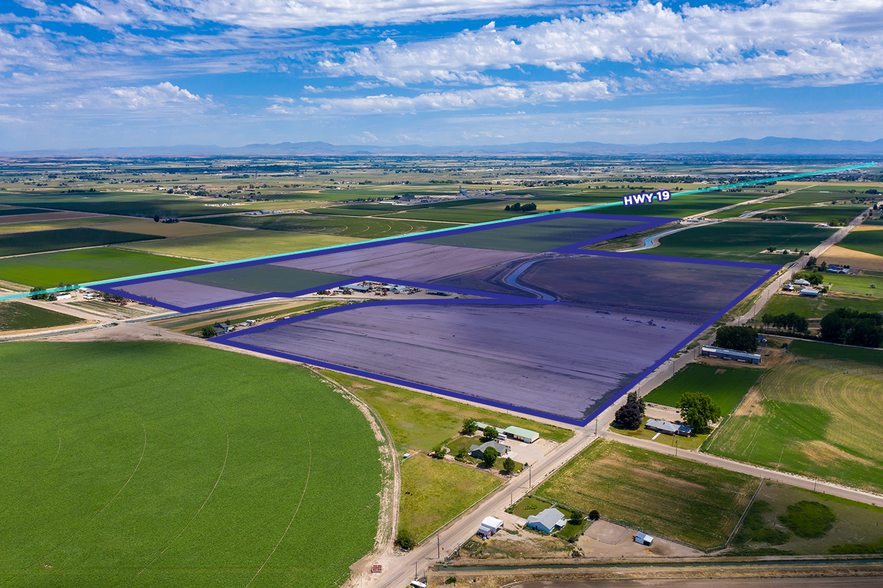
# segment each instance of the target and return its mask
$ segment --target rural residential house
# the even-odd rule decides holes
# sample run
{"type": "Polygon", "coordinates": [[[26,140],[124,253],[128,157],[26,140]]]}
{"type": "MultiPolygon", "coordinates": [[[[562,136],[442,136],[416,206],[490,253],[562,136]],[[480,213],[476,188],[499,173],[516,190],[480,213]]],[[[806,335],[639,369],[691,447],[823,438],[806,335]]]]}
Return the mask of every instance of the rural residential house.
{"type": "Polygon", "coordinates": [[[535,515],[530,515],[527,520],[526,526],[533,529],[549,534],[562,527],[566,524],[565,515],[555,508],[549,508],[535,515]]]}
{"type": "Polygon", "coordinates": [[[508,446],[493,440],[479,445],[472,445],[469,450],[469,455],[476,459],[484,459],[484,451],[488,448],[493,448],[498,452],[498,457],[504,457],[508,454],[510,449],[508,446]]]}

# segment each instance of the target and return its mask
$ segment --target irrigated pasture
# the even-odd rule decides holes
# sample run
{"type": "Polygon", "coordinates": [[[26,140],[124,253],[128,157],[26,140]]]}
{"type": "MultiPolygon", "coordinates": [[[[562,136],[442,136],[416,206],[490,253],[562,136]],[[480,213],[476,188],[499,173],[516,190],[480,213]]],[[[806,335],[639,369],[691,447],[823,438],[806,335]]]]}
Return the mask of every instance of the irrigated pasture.
{"type": "Polygon", "coordinates": [[[363,239],[381,238],[459,226],[451,223],[429,222],[398,220],[391,218],[375,218],[288,214],[284,215],[246,216],[240,215],[201,219],[200,222],[213,224],[297,233],[307,233],[333,235],[363,239]]]}
{"type": "Polygon", "coordinates": [[[714,434],[705,451],[730,458],[878,492],[883,488],[883,430],[879,425],[883,412],[879,394],[883,387],[883,352],[798,341],[789,347],[795,355],[794,360],[768,369],[736,413],[714,434]]]}
{"type": "Polygon", "coordinates": [[[0,331],[11,331],[54,327],[75,324],[82,321],[82,319],[43,308],[24,303],[10,301],[8,302],[0,302],[0,331]]]}
{"type": "Polygon", "coordinates": [[[69,228],[59,230],[0,235],[0,257],[33,253],[89,247],[161,238],[153,235],[130,232],[122,232],[91,228],[69,228]]]}
{"type": "Polygon", "coordinates": [[[102,247],[73,251],[32,255],[0,259],[0,280],[36,287],[53,287],[60,283],[80,284],[89,282],[196,266],[202,263],[195,261],[102,247]]]}
{"type": "Polygon", "coordinates": [[[488,473],[469,467],[428,457],[422,454],[417,454],[404,461],[401,466],[402,483],[400,501],[400,515],[399,528],[409,531],[415,540],[422,541],[431,533],[458,515],[481,498],[502,484],[503,480],[488,473]]]}
{"type": "Polygon", "coordinates": [[[291,234],[278,231],[257,231],[238,231],[188,237],[127,245],[125,248],[168,255],[179,256],[218,262],[239,260],[356,242],[358,239],[331,235],[291,234]]]}
{"type": "Polygon", "coordinates": [[[687,366],[670,379],[644,397],[645,401],[658,404],[675,407],[684,392],[701,392],[708,395],[720,406],[722,414],[726,415],[733,411],[751,387],[764,372],[760,369],[744,368],[725,368],[695,363],[687,366]]]}
{"type": "Polygon", "coordinates": [[[771,209],[764,214],[786,217],[788,221],[795,222],[806,222],[829,223],[833,221],[842,224],[847,224],[859,215],[869,208],[869,206],[863,205],[829,205],[827,206],[797,207],[793,208],[771,209]]]}
{"type": "Polygon", "coordinates": [[[377,440],[360,411],[306,369],[198,346],[161,343],[54,343],[6,343],[0,349],[4,378],[0,433],[5,456],[0,462],[0,543],[0,575],[6,585],[124,586],[323,586],[341,584],[349,577],[349,566],[372,548],[377,527],[381,473],[377,440]],[[316,521],[345,521],[346,533],[337,524],[320,524],[316,521]]]}
{"type": "Polygon", "coordinates": [[[695,324],[666,321],[667,329],[622,320],[622,316],[599,314],[589,309],[560,305],[527,306],[451,304],[389,305],[364,304],[331,314],[282,325],[252,333],[234,334],[228,342],[365,371],[463,394],[470,397],[578,420],[588,417],[592,411],[674,347],[696,328],[695,324]]]}
{"type": "Polygon", "coordinates": [[[512,415],[506,415],[483,408],[465,404],[338,372],[323,370],[323,375],[335,381],[376,409],[387,426],[394,440],[403,447],[416,449],[427,453],[432,451],[436,446],[449,440],[459,433],[464,419],[469,418],[500,427],[517,426],[538,432],[543,438],[558,442],[565,442],[573,436],[573,431],[512,415]]]}
{"type": "MultiPolygon", "coordinates": [[[[765,481],[762,486],[743,523],[733,540],[733,555],[759,553],[755,550],[778,550],[785,554],[811,555],[880,553],[883,548],[883,508],[856,502],[801,488],[765,481]],[[834,519],[829,530],[818,537],[807,538],[798,536],[787,527],[780,518],[788,515],[788,507],[807,502],[817,503],[822,511],[828,510],[834,519]]],[[[771,555],[775,555],[775,551],[766,551],[771,555]]]]}
{"type": "Polygon", "coordinates": [[[753,477],[606,440],[597,440],[536,490],[536,495],[586,513],[597,509],[602,517],[654,535],[681,541],[705,549],[723,546],[739,520],[759,482],[753,477]]]}
{"type": "Polygon", "coordinates": [[[32,208],[14,207],[2,207],[0,210],[0,217],[7,216],[27,215],[34,214],[38,214],[48,212],[43,209],[32,208]]]}
{"type": "Polygon", "coordinates": [[[601,209],[597,211],[602,213],[673,218],[681,218],[699,214],[759,197],[761,194],[746,193],[712,192],[708,193],[691,194],[684,196],[673,195],[672,199],[666,202],[653,202],[648,204],[633,206],[618,206],[607,209],[601,209]]]}
{"type": "Polygon", "coordinates": [[[658,247],[644,250],[639,252],[655,255],[717,259],[782,265],[797,259],[799,255],[772,254],[765,251],[770,246],[778,250],[787,249],[794,251],[809,251],[833,233],[835,229],[821,228],[802,224],[767,222],[729,221],[721,223],[699,226],[663,237],[658,247]]]}
{"type": "Polygon", "coordinates": [[[126,219],[125,223],[101,227],[105,229],[124,232],[132,232],[171,238],[191,237],[210,234],[236,232],[238,231],[233,227],[216,226],[193,222],[162,223],[151,220],[144,220],[126,219]]]}
{"type": "Polygon", "coordinates": [[[821,318],[828,313],[838,308],[845,308],[858,310],[862,312],[878,312],[883,311],[883,300],[879,297],[839,296],[834,292],[818,298],[810,298],[802,296],[780,295],[772,296],[760,315],[768,312],[772,314],[786,314],[792,312],[807,318],[821,318]]]}

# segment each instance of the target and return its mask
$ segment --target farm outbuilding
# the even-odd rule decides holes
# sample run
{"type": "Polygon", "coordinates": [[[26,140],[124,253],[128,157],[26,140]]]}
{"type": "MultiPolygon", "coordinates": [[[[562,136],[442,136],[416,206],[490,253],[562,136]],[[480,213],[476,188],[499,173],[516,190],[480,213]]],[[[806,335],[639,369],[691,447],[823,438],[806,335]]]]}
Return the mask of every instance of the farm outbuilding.
{"type": "Polygon", "coordinates": [[[472,445],[469,450],[470,456],[477,459],[483,459],[485,450],[489,448],[492,448],[496,450],[499,457],[505,457],[509,452],[510,448],[503,444],[493,440],[479,445],[472,445]]]}
{"type": "Polygon", "coordinates": [[[479,536],[486,537],[491,537],[498,531],[503,528],[504,524],[501,520],[488,516],[482,522],[477,533],[479,536]]]}
{"type": "Polygon", "coordinates": [[[661,420],[653,419],[648,419],[645,425],[645,429],[659,432],[664,434],[688,437],[693,433],[693,428],[687,425],[679,424],[661,420]]]}
{"type": "Polygon", "coordinates": [[[514,426],[510,426],[502,431],[509,437],[527,443],[532,443],[540,438],[540,436],[537,432],[514,426]]]}
{"type": "Polygon", "coordinates": [[[755,364],[761,364],[761,355],[734,350],[709,346],[701,346],[701,355],[704,356],[728,360],[738,361],[755,364]]]}
{"type": "Polygon", "coordinates": [[[803,288],[805,289],[801,289],[800,294],[802,296],[813,297],[818,297],[819,294],[819,290],[814,289],[810,288],[803,288]]]}
{"type": "Polygon", "coordinates": [[[527,520],[526,526],[533,529],[549,534],[562,527],[566,524],[565,515],[555,508],[549,508],[535,515],[530,515],[527,520]]]}
{"type": "Polygon", "coordinates": [[[654,538],[642,532],[637,532],[634,539],[634,542],[643,545],[648,546],[652,545],[654,538]]]}

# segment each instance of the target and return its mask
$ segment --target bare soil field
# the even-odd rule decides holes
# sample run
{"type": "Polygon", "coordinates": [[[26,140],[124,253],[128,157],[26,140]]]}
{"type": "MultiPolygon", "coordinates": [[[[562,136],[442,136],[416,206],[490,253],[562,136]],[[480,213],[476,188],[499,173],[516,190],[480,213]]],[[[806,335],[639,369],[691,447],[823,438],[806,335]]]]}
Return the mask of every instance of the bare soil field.
{"type": "Polygon", "coordinates": [[[693,324],[665,320],[666,329],[623,320],[621,315],[599,314],[587,309],[560,305],[529,306],[451,304],[353,307],[347,310],[233,338],[232,341],[402,379],[489,400],[574,419],[583,419],[592,409],[676,345],[697,327],[693,324]]]}
{"type": "Polygon", "coordinates": [[[585,256],[580,256],[537,261],[518,278],[519,282],[532,288],[554,295],[556,300],[626,313],[634,313],[700,322],[705,322],[766,274],[768,270],[745,267],[736,267],[637,259],[585,256]]]}
{"type": "Polygon", "coordinates": [[[279,262],[273,265],[355,276],[374,276],[386,278],[424,282],[451,275],[516,259],[527,257],[524,253],[439,245],[430,245],[412,242],[374,247],[369,249],[358,249],[279,262]]]}
{"type": "Polygon", "coordinates": [[[153,281],[117,287],[117,290],[145,298],[152,299],[165,304],[182,308],[194,307],[206,304],[219,304],[229,301],[252,296],[250,292],[193,283],[177,279],[160,279],[153,281]]]}
{"type": "Polygon", "coordinates": [[[883,271],[883,257],[859,251],[849,249],[836,245],[830,248],[818,261],[820,263],[825,262],[829,264],[836,263],[834,264],[850,265],[852,268],[877,271],[883,271]]]}

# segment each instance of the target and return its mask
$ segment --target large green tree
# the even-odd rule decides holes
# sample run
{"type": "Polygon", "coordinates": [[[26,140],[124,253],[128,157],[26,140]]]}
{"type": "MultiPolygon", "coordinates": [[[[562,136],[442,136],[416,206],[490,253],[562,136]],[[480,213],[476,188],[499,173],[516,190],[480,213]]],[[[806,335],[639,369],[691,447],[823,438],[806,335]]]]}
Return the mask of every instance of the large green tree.
{"type": "Polygon", "coordinates": [[[618,409],[615,414],[615,420],[616,424],[623,428],[631,430],[637,429],[641,426],[643,413],[639,405],[634,402],[628,402],[618,409]]]}
{"type": "Polygon", "coordinates": [[[677,407],[680,411],[682,419],[692,426],[694,430],[698,431],[707,427],[709,421],[717,421],[722,415],[720,407],[715,403],[711,397],[706,394],[699,392],[687,392],[683,394],[678,402],[677,407]]]}
{"type": "Polygon", "coordinates": [[[497,450],[492,447],[489,447],[484,450],[483,455],[483,460],[484,464],[488,467],[493,467],[496,461],[499,456],[497,450]]]}
{"type": "Polygon", "coordinates": [[[722,326],[717,331],[714,345],[718,347],[752,353],[757,350],[757,332],[753,327],[730,326],[722,326]]]}

